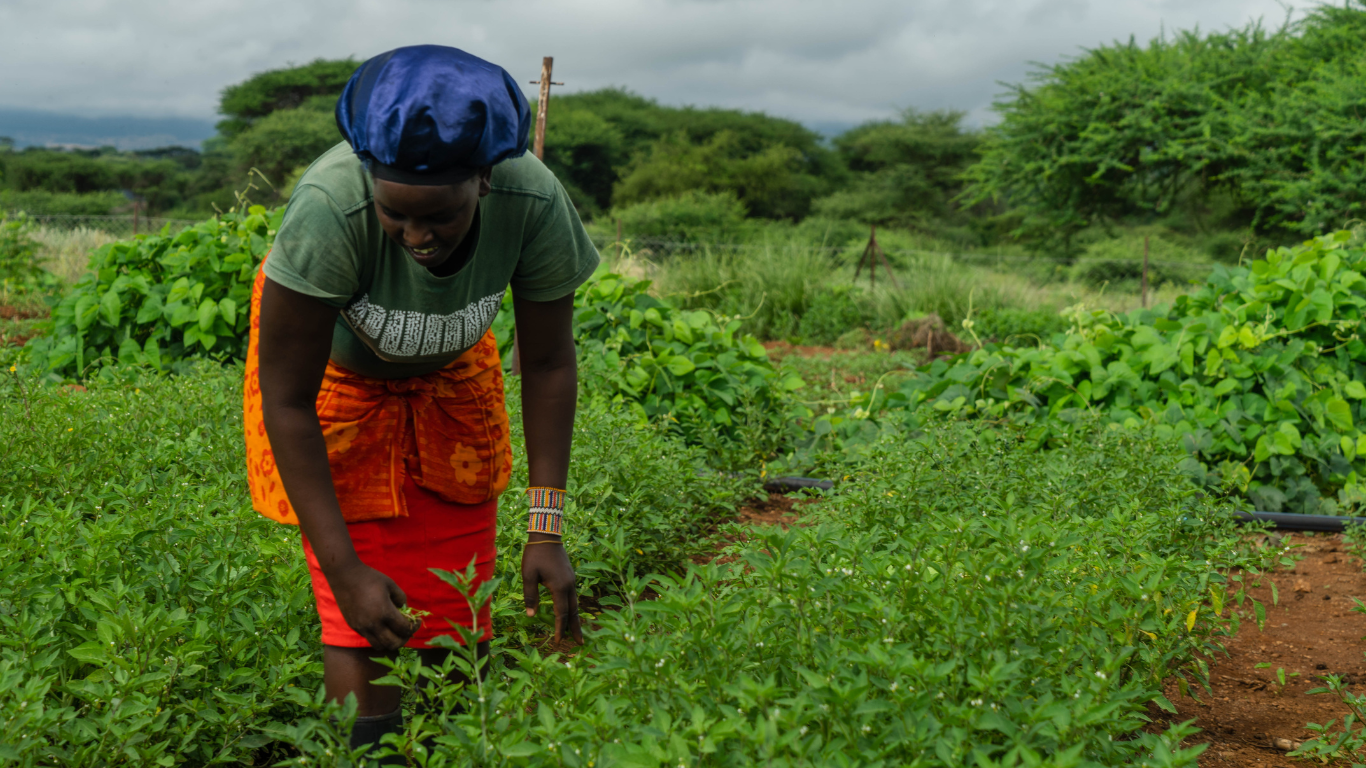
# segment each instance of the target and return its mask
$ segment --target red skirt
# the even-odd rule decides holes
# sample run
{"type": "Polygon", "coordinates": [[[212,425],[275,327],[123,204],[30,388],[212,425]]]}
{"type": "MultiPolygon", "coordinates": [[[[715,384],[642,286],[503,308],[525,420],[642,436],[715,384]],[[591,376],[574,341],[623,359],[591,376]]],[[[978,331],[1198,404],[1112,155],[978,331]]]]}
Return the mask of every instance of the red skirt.
{"type": "MultiPolygon", "coordinates": [[[[431,613],[405,645],[418,648],[426,647],[438,635],[452,635],[457,642],[463,641],[450,622],[469,628],[473,626],[473,616],[465,597],[430,571],[431,567],[462,574],[473,559],[479,584],[491,578],[494,572],[497,497],[473,506],[447,502],[406,478],[403,488],[408,516],[347,524],[348,531],[360,561],[393,579],[403,591],[411,608],[431,613]]],[[[371,644],[346,623],[306,535],[303,543],[322,626],[322,644],[343,647],[367,647],[371,644]]],[[[490,609],[487,604],[479,608],[478,623],[484,641],[491,638],[490,609]]]]}

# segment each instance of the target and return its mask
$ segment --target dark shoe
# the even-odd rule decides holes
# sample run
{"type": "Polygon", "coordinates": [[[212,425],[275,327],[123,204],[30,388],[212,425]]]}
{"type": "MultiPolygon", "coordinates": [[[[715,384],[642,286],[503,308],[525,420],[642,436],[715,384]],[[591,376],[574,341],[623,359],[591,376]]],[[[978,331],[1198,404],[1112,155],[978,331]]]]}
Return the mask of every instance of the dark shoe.
{"type": "MultiPolygon", "coordinates": [[[[380,743],[383,736],[390,733],[400,733],[403,729],[404,721],[401,707],[386,715],[365,717],[357,717],[350,736],[350,746],[353,750],[365,745],[369,745],[365,754],[368,756],[379,751],[381,747],[380,743]]],[[[379,764],[383,766],[406,766],[407,760],[401,755],[392,755],[382,759],[379,764]]]]}

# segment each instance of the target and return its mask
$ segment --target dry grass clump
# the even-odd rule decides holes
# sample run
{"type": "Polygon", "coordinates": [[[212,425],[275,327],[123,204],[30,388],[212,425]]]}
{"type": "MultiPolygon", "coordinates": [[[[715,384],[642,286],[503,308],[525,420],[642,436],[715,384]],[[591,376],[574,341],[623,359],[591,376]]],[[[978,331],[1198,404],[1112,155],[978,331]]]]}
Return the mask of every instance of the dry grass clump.
{"type": "Polygon", "coordinates": [[[39,226],[30,235],[39,245],[38,258],[43,266],[67,283],[73,283],[83,275],[87,268],[90,254],[99,247],[119,239],[108,232],[83,226],[68,229],[39,226]]]}

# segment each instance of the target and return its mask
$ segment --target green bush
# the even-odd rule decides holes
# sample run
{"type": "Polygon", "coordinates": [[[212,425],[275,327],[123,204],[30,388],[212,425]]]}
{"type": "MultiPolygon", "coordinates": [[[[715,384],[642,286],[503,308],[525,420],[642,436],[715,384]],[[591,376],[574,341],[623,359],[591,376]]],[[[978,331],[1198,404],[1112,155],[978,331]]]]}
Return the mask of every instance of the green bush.
{"type": "MultiPolygon", "coordinates": [[[[102,766],[269,764],[284,756],[267,733],[298,719],[321,681],[319,627],[297,529],[266,520],[250,509],[241,434],[241,368],[200,361],[175,378],[136,368],[115,368],[80,392],[15,375],[0,376],[0,528],[0,733],[0,763],[17,766],[102,766]]],[[[604,401],[585,398],[576,423],[566,542],[586,594],[619,591],[618,572],[671,568],[710,545],[710,527],[752,489],[747,481],[705,472],[700,451],[604,401]]],[[[522,614],[518,551],[525,536],[525,471],[519,400],[510,392],[515,463],[513,484],[499,502],[499,635],[538,641],[542,627],[522,614]]]]}
{"type": "Polygon", "coordinates": [[[1359,42],[1366,34],[1366,2],[1349,0],[1343,3],[1317,4],[1295,22],[1268,30],[1259,19],[1229,30],[1167,32],[1144,45],[1131,37],[1037,69],[996,106],[1003,119],[985,132],[980,161],[966,171],[965,203],[998,202],[1013,205],[1014,235],[1039,248],[1054,247],[1074,256],[1074,236],[1096,224],[1190,212],[1200,232],[1223,228],[1256,232],[1278,243],[1345,226],[1366,212],[1362,197],[1354,192],[1366,181],[1366,133],[1358,109],[1366,95],[1366,72],[1359,54],[1359,42]],[[1203,216],[1212,201],[1231,202],[1216,221],[1203,216]]]}
{"type": "Polygon", "coordinates": [[[1094,287],[1108,286],[1113,289],[1138,292],[1141,286],[1145,238],[1148,246],[1149,260],[1148,280],[1151,289],[1165,283],[1184,284],[1205,278],[1211,266],[1209,256],[1197,249],[1181,244],[1161,235],[1145,237],[1141,232],[1130,232],[1123,236],[1100,239],[1087,245],[1070,270],[1070,276],[1074,281],[1094,287]]]}
{"type": "MultiPolygon", "coordinates": [[[[973,313],[973,330],[981,340],[1023,346],[1050,342],[1054,334],[1065,332],[1069,326],[1067,319],[1059,312],[1048,309],[988,308],[973,313]]],[[[959,327],[950,329],[958,334],[963,335],[959,327]]]]}
{"type": "MultiPolygon", "coordinates": [[[[1081,428],[1058,450],[1038,452],[1013,428],[994,430],[959,425],[880,442],[840,490],[809,510],[809,526],[746,532],[753,538],[728,552],[739,560],[727,566],[692,566],[679,574],[626,575],[620,609],[603,612],[574,659],[508,648],[492,666],[491,680],[463,691],[442,685],[440,714],[409,720],[409,738],[434,737],[437,748],[427,765],[635,766],[684,765],[1131,765],[1193,766],[1201,748],[1180,746],[1190,727],[1150,733],[1149,703],[1171,710],[1160,683],[1175,673],[1183,689],[1202,680],[1200,661],[1238,621],[1225,602],[1247,608],[1240,585],[1227,582],[1220,569],[1267,566],[1270,557],[1245,555],[1230,516],[1181,480],[1179,451],[1128,429],[1081,428]]],[[[324,720],[291,728],[287,735],[321,766],[345,765],[324,720]]],[[[411,680],[411,671],[401,668],[393,680],[411,680]]]]}
{"type": "Polygon", "coordinates": [[[38,258],[39,245],[33,237],[35,227],[24,213],[11,216],[0,216],[0,294],[25,294],[48,291],[56,288],[61,282],[40,265],[38,258]]]}
{"type": "Polygon", "coordinates": [[[800,321],[818,295],[827,289],[836,266],[828,253],[798,238],[776,239],[750,242],[733,249],[709,249],[697,254],[676,257],[670,261],[660,277],[661,294],[685,308],[709,310],[723,315],[741,318],[743,330],[761,339],[783,339],[797,335],[800,321]]]}
{"type": "Polygon", "coordinates": [[[595,394],[629,406],[646,420],[667,419],[690,443],[703,445],[726,464],[746,464],[774,453],[787,435],[794,406],[790,393],[804,385],[798,376],[782,373],[771,363],[763,346],[751,336],[740,333],[741,322],[699,310],[686,311],[648,295],[649,281],[635,281],[607,273],[581,287],[576,299],[576,334],[580,350],[580,369],[595,394]]]}
{"type": "MultiPolygon", "coordinates": [[[[663,424],[645,422],[602,396],[587,377],[576,419],[570,479],[571,508],[568,514],[566,547],[579,573],[581,592],[618,592],[617,572],[628,566],[644,572],[678,568],[691,557],[712,549],[714,526],[755,490],[753,480],[710,471],[703,449],[685,444],[663,424]]],[[[514,468],[509,487],[500,500],[498,539],[502,576],[513,581],[504,595],[513,612],[521,600],[516,554],[524,541],[528,509],[525,491],[527,484],[520,395],[514,382],[507,387],[507,403],[512,426],[514,468]]]]}
{"type": "Polygon", "coordinates": [[[622,234],[633,251],[641,252],[648,248],[653,254],[668,255],[676,244],[710,244],[734,242],[747,231],[745,206],[729,191],[714,193],[692,190],[673,197],[642,202],[615,209],[610,214],[611,218],[620,221],[622,234]]]}
{"type": "Polygon", "coordinates": [[[128,200],[117,191],[108,191],[83,193],[36,190],[18,191],[0,188],[0,213],[11,211],[23,211],[33,215],[55,214],[95,216],[110,215],[114,209],[128,205],[128,200]]]}
{"type": "Polygon", "coordinates": [[[1366,248],[1342,231],[1290,249],[1279,249],[1245,268],[1217,267],[1199,291],[1178,298],[1173,306],[1119,314],[1073,308],[1073,329],[1050,344],[1031,348],[987,347],[952,362],[939,361],[897,393],[859,405],[869,413],[927,402],[942,412],[1012,417],[1034,425],[1038,440],[1083,412],[1094,411],[1122,424],[1154,423],[1158,434],[1178,441],[1190,452],[1192,476],[1213,488],[1245,492],[1259,509],[1336,514],[1362,508],[1366,495],[1360,479],[1366,472],[1366,435],[1360,427],[1366,395],[1366,346],[1358,334],[1366,303],[1366,248]]]}
{"type": "Polygon", "coordinates": [[[147,365],[157,369],[178,369],[189,359],[203,357],[219,360],[245,359],[251,286],[257,267],[268,251],[283,212],[255,206],[245,212],[229,212],[172,235],[168,231],[103,245],[90,256],[89,272],[70,289],[54,309],[44,335],[30,342],[32,364],[39,370],[66,377],[83,377],[92,369],[117,363],[147,365]]]}
{"type": "Polygon", "coordinates": [[[799,319],[796,330],[802,341],[809,344],[832,344],[851,330],[865,327],[871,320],[871,308],[861,289],[849,285],[831,284],[817,290],[799,319]]]}
{"type": "Polygon", "coordinates": [[[211,367],[177,380],[126,371],[126,382],[94,383],[82,394],[9,375],[0,379],[0,431],[8,448],[0,458],[0,572],[0,730],[0,760],[12,766],[132,766],[252,762],[270,740],[259,732],[264,723],[297,718],[302,710],[285,695],[290,686],[311,692],[321,681],[318,624],[297,534],[250,512],[241,444],[241,370],[211,367]]]}

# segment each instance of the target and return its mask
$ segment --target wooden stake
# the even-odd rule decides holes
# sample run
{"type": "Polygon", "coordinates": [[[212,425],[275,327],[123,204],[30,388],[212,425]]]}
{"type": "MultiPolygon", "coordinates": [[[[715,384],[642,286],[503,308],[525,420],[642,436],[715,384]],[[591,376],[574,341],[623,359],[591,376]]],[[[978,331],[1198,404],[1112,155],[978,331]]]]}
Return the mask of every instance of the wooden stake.
{"type": "Polygon", "coordinates": [[[1146,309],[1148,305],[1149,267],[1149,237],[1145,234],[1144,245],[1144,255],[1142,273],[1142,306],[1146,309]]]}
{"type": "MultiPolygon", "coordinates": [[[[550,89],[552,85],[563,86],[562,82],[552,82],[553,62],[553,57],[547,56],[543,58],[542,70],[540,80],[531,82],[540,86],[536,121],[534,132],[533,154],[540,160],[544,160],[544,151],[546,124],[550,89]]],[[[517,376],[521,374],[519,347],[515,325],[512,354],[511,375],[517,376]]]]}
{"type": "MultiPolygon", "coordinates": [[[[868,262],[871,270],[874,267],[869,259],[869,253],[875,243],[875,224],[871,225],[870,238],[869,242],[864,251],[861,255],[856,267],[856,272],[854,278],[855,282],[857,280],[865,263],[868,262]]],[[[870,282],[875,279],[870,270],[870,282]]]]}
{"type": "Polygon", "coordinates": [[[870,231],[870,240],[859,260],[856,269],[854,280],[858,279],[865,262],[870,270],[870,288],[875,286],[876,274],[876,266],[879,260],[892,283],[899,291],[899,285],[882,250],[876,240],[876,225],[872,224],[870,231]]]}
{"type": "Polygon", "coordinates": [[[540,86],[534,137],[533,151],[538,159],[544,160],[544,147],[546,124],[551,85],[562,86],[563,82],[552,82],[553,64],[553,57],[548,56],[543,58],[542,70],[540,80],[531,82],[540,86]]]}

